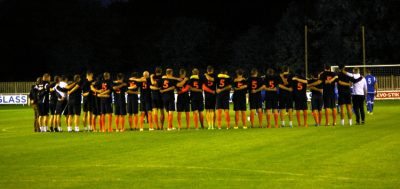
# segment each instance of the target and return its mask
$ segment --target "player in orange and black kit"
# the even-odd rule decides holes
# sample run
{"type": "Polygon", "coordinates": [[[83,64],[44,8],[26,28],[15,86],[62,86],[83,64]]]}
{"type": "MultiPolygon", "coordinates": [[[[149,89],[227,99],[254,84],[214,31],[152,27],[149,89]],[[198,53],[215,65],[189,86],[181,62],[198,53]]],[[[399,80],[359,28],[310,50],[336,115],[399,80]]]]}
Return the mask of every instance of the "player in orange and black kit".
{"type": "Polygon", "coordinates": [[[277,92],[278,84],[278,78],[275,74],[275,73],[274,69],[270,68],[268,70],[267,68],[267,73],[265,78],[264,81],[264,89],[266,92],[265,103],[265,107],[267,119],[267,127],[270,128],[271,126],[271,118],[273,112],[274,118],[274,123],[275,128],[279,128],[278,119],[278,96],[277,92]]]}
{"type": "Polygon", "coordinates": [[[229,73],[225,70],[221,70],[220,74],[218,74],[216,82],[216,99],[217,119],[217,123],[218,129],[221,129],[222,113],[223,109],[224,110],[226,123],[227,125],[227,129],[231,128],[230,127],[229,103],[229,102],[231,86],[231,79],[228,74],[229,73]]]}
{"type": "Polygon", "coordinates": [[[92,130],[91,125],[92,111],[92,107],[94,103],[94,100],[92,92],[90,88],[91,84],[93,81],[93,73],[89,71],[86,73],[86,77],[83,83],[82,89],[83,103],[83,113],[84,111],[83,120],[84,130],[88,131],[92,130]]]}
{"type": "MultiPolygon", "coordinates": [[[[92,98],[93,96],[93,105],[91,109],[92,115],[91,122],[92,130],[93,132],[97,132],[96,123],[97,123],[97,119],[100,115],[100,100],[101,100],[97,95],[99,94],[98,90],[99,92],[101,89],[101,84],[102,76],[100,75],[92,82],[91,83],[90,87],[92,98]]],[[[100,130],[101,132],[103,127],[101,124],[102,124],[100,120],[99,122],[100,126],[100,130]]]]}
{"type": "Polygon", "coordinates": [[[233,88],[234,90],[233,97],[232,99],[234,104],[235,118],[235,124],[234,129],[238,129],[239,119],[241,113],[241,117],[244,130],[245,129],[247,128],[246,123],[246,104],[247,82],[245,78],[243,76],[244,72],[242,69],[238,69],[237,71],[236,69],[236,77],[233,82],[234,82],[233,88]]]}
{"type": "Polygon", "coordinates": [[[102,132],[106,132],[106,114],[108,118],[108,132],[113,132],[112,125],[112,111],[113,113],[112,106],[112,100],[111,96],[113,84],[110,78],[110,74],[106,71],[103,75],[103,79],[101,82],[101,90],[97,91],[100,94],[96,95],[100,98],[100,115],[101,113],[100,119],[101,125],[100,123],[101,129],[102,132]]]}
{"type": "Polygon", "coordinates": [[[282,127],[285,127],[285,118],[284,111],[288,112],[289,120],[289,125],[292,129],[293,125],[292,121],[293,119],[293,97],[292,90],[293,92],[291,81],[292,83],[292,77],[293,77],[289,72],[289,67],[285,66],[283,66],[281,70],[281,72],[278,78],[279,78],[279,102],[280,116],[282,124],[281,123],[282,127]]]}
{"type": "Polygon", "coordinates": [[[76,74],[73,79],[75,84],[72,89],[71,88],[68,92],[69,99],[68,97],[68,112],[69,116],[68,121],[68,126],[72,126],[72,120],[74,117],[75,131],[75,132],[79,132],[79,123],[81,111],[82,90],[83,82],[81,79],[79,74],[76,74]]]}
{"type": "Polygon", "coordinates": [[[186,75],[186,70],[184,69],[180,69],[179,73],[180,77],[179,78],[183,81],[178,82],[176,86],[178,95],[177,96],[177,103],[176,103],[178,115],[177,113],[178,126],[178,130],[182,128],[182,124],[181,120],[182,112],[185,112],[186,118],[186,128],[189,129],[190,127],[190,102],[189,91],[190,87],[189,83],[189,79],[186,75]]]}
{"type": "Polygon", "coordinates": [[[248,80],[249,99],[250,105],[250,121],[252,129],[254,126],[255,109],[257,111],[259,124],[259,128],[263,128],[262,123],[263,114],[262,109],[261,90],[263,90],[263,82],[261,78],[259,77],[257,68],[256,70],[254,67],[251,71],[251,76],[248,80]]]}
{"type": "Polygon", "coordinates": [[[164,108],[168,114],[168,130],[172,130],[176,128],[173,127],[173,114],[175,110],[175,98],[174,91],[176,87],[176,78],[173,77],[173,71],[171,68],[167,68],[169,69],[166,69],[166,75],[162,76],[162,80],[159,80],[158,87],[160,90],[161,95],[162,93],[162,97],[164,108]]]}
{"type": "Polygon", "coordinates": [[[303,77],[301,72],[299,71],[292,79],[293,83],[292,81],[293,94],[295,105],[296,114],[298,126],[300,127],[302,126],[301,121],[300,114],[301,110],[303,112],[303,116],[304,122],[303,126],[308,127],[307,120],[307,108],[308,110],[307,103],[307,85],[308,81],[303,77]]]}
{"type": "Polygon", "coordinates": [[[138,129],[138,119],[139,121],[138,114],[139,105],[138,103],[139,97],[138,99],[139,89],[138,82],[134,80],[133,79],[138,79],[138,74],[137,72],[133,72],[131,75],[132,79],[130,79],[129,79],[128,83],[127,98],[127,105],[128,119],[129,125],[131,130],[136,129],[138,129]]]}
{"type": "Polygon", "coordinates": [[[214,129],[215,119],[216,96],[215,92],[216,88],[216,84],[215,83],[216,79],[216,75],[214,73],[214,69],[212,66],[208,66],[207,69],[207,73],[203,74],[205,76],[203,81],[202,88],[204,92],[205,99],[206,119],[208,127],[208,129],[214,129]]]}
{"type": "Polygon", "coordinates": [[[143,77],[139,78],[140,79],[132,78],[131,76],[130,80],[133,80],[137,82],[140,90],[140,108],[141,114],[139,124],[140,122],[140,131],[143,131],[143,127],[144,119],[147,115],[149,126],[149,131],[153,131],[154,130],[153,126],[152,111],[152,101],[151,96],[152,98],[150,86],[151,86],[151,80],[149,76],[149,72],[148,71],[144,71],[143,73],[143,77]]]}
{"type": "Polygon", "coordinates": [[[199,75],[199,71],[196,67],[192,70],[192,74],[189,81],[190,89],[190,93],[191,109],[193,113],[195,128],[198,129],[198,121],[200,120],[201,127],[204,128],[203,123],[204,125],[204,121],[203,114],[204,106],[202,84],[202,80],[199,75]]]}
{"type": "Polygon", "coordinates": [[[308,85],[310,87],[322,84],[323,88],[323,97],[325,112],[326,121],[324,125],[329,126],[329,115],[332,111],[333,125],[336,125],[336,119],[337,113],[336,104],[335,91],[335,87],[337,76],[335,73],[330,71],[330,66],[326,65],[325,67],[325,71],[321,73],[319,79],[315,82],[308,85]]]}
{"type": "Polygon", "coordinates": [[[125,128],[125,123],[126,109],[126,101],[125,94],[127,90],[127,84],[124,80],[124,76],[121,72],[117,74],[117,79],[113,84],[114,105],[114,110],[116,125],[116,132],[124,132],[125,128]],[[119,127],[121,124],[121,128],[119,127]]]}
{"type": "MultiPolygon", "coordinates": [[[[309,87],[309,88],[311,92],[311,102],[312,114],[314,118],[315,124],[315,126],[319,126],[321,122],[322,114],[323,99],[322,96],[323,93],[322,84],[317,84],[319,85],[309,87]]],[[[318,72],[314,72],[316,73],[312,74],[312,78],[307,82],[309,83],[313,83],[317,81],[318,81],[319,75],[319,73],[318,72]]]]}
{"type": "Polygon", "coordinates": [[[156,67],[155,72],[155,74],[150,74],[151,84],[150,88],[151,90],[152,109],[153,117],[153,121],[155,124],[157,129],[163,129],[164,121],[164,107],[161,92],[160,94],[160,89],[158,86],[159,81],[162,79],[162,71],[161,67],[156,67]],[[158,113],[160,113],[160,117],[159,118],[158,113]]]}

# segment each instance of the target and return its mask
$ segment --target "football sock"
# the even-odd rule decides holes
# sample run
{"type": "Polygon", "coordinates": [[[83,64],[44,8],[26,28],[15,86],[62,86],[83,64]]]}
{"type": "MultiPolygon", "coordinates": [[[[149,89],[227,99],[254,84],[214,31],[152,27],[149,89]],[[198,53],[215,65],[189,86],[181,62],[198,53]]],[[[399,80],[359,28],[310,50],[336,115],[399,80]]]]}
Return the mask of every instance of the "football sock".
{"type": "Polygon", "coordinates": [[[242,121],[243,127],[246,127],[246,114],[244,113],[242,113],[242,121]]]}
{"type": "Polygon", "coordinates": [[[227,125],[227,128],[230,128],[230,116],[228,111],[225,112],[225,117],[227,125]]]}
{"type": "Polygon", "coordinates": [[[250,122],[252,128],[254,125],[254,113],[252,110],[250,113],[250,122]]]}
{"type": "Polygon", "coordinates": [[[278,128],[279,127],[278,124],[278,120],[279,114],[278,113],[274,113],[274,119],[275,127],[278,128]]]}
{"type": "Polygon", "coordinates": [[[238,127],[239,117],[239,111],[235,111],[235,127],[238,127]]]}
{"type": "Polygon", "coordinates": [[[196,130],[197,128],[198,130],[198,113],[194,112],[193,115],[194,122],[196,130]]]}
{"type": "Polygon", "coordinates": [[[262,127],[262,120],[263,116],[262,112],[259,112],[258,115],[259,127],[262,127]]]}
{"type": "Polygon", "coordinates": [[[300,112],[298,111],[296,111],[296,115],[298,124],[298,126],[302,126],[301,125],[300,112]]]}

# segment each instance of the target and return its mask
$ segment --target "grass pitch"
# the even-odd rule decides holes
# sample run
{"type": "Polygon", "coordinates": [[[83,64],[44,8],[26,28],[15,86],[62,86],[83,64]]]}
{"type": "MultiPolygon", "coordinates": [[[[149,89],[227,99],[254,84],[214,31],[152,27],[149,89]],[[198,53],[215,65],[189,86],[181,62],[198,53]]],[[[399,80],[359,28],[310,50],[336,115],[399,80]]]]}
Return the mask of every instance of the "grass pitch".
{"type": "MultiPolygon", "coordinates": [[[[32,133],[32,109],[13,106],[0,106],[0,188],[398,188],[400,184],[400,140],[399,101],[387,101],[385,102],[376,102],[374,115],[367,115],[365,126],[348,126],[299,128],[219,130],[195,130],[140,132],[108,133],[32,133]]],[[[309,123],[313,123],[310,116],[309,123]]],[[[233,113],[231,119],[233,124],[233,113]]]]}

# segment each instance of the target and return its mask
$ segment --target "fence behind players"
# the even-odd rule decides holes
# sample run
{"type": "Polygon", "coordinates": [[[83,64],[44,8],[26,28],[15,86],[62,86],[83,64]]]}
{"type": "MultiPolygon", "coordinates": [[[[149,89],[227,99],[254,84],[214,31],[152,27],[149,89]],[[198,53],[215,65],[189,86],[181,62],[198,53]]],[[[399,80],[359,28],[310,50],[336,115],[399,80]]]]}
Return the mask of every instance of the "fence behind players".
{"type": "Polygon", "coordinates": [[[33,84],[34,86],[35,82],[0,82],[0,93],[12,93],[16,94],[25,93],[29,93],[32,86],[33,84]]]}

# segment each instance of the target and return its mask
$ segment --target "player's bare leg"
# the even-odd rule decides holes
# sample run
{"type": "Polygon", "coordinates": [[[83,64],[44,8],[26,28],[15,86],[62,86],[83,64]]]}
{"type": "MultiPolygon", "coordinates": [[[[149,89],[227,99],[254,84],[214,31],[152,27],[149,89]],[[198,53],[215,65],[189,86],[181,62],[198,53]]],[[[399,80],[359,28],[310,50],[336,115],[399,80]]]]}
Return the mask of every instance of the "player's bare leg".
{"type": "Polygon", "coordinates": [[[155,123],[157,130],[162,129],[162,126],[161,128],[159,124],[158,113],[158,109],[157,108],[153,108],[152,115],[153,113],[153,122],[155,123]]]}
{"type": "Polygon", "coordinates": [[[222,125],[221,126],[222,122],[221,124],[222,118],[222,109],[217,109],[217,123],[218,129],[221,129],[222,125]]]}
{"type": "Polygon", "coordinates": [[[108,115],[107,113],[108,121],[108,132],[113,132],[112,123],[112,115],[110,112],[108,115]]]}
{"type": "Polygon", "coordinates": [[[130,130],[133,130],[133,118],[132,114],[129,114],[128,117],[128,122],[130,130]]]}
{"type": "Polygon", "coordinates": [[[186,121],[186,128],[189,129],[190,127],[190,112],[185,112],[186,117],[185,115],[186,121]]]}
{"type": "Polygon", "coordinates": [[[300,114],[300,110],[296,110],[296,115],[297,119],[298,127],[301,127],[302,126],[301,121],[300,114]]]}
{"type": "Polygon", "coordinates": [[[247,116],[246,115],[246,111],[241,111],[242,124],[243,128],[247,128],[246,121],[247,116]]]}
{"type": "Polygon", "coordinates": [[[307,110],[303,110],[303,113],[304,125],[307,129],[308,127],[307,121],[308,117],[308,111],[307,110]]]}
{"type": "Polygon", "coordinates": [[[196,129],[198,129],[198,126],[199,122],[198,124],[199,120],[198,111],[197,110],[193,112],[193,117],[195,128],[196,129]]]}
{"type": "Polygon", "coordinates": [[[325,126],[329,126],[329,117],[331,110],[330,108],[325,108],[325,117],[326,123],[325,121],[325,126]]]}
{"type": "Polygon", "coordinates": [[[280,113],[281,127],[285,127],[285,112],[283,112],[287,110],[283,109],[280,109],[280,113]]]}
{"type": "Polygon", "coordinates": [[[240,115],[240,111],[235,111],[235,122],[234,129],[237,129],[238,128],[238,124],[240,115]]]}
{"type": "Polygon", "coordinates": [[[79,126],[80,116],[79,115],[75,115],[74,118],[75,128],[75,132],[79,132],[79,126]]]}
{"type": "Polygon", "coordinates": [[[250,120],[251,128],[254,128],[254,120],[255,114],[254,109],[251,109],[250,112],[250,120]]]}
{"type": "MultiPolygon", "coordinates": [[[[336,124],[337,110],[338,109],[334,108],[332,110],[332,118],[333,116],[332,120],[333,118],[332,126],[335,126],[336,124]]],[[[342,109],[341,111],[343,111],[342,109]]]]}
{"type": "Polygon", "coordinates": [[[289,121],[289,126],[292,127],[293,127],[293,109],[288,109],[289,121]]]}
{"type": "Polygon", "coordinates": [[[272,113],[270,109],[267,109],[266,112],[267,128],[271,128],[271,117],[272,113]]]}
{"type": "Polygon", "coordinates": [[[347,104],[346,106],[347,110],[347,113],[350,127],[352,124],[352,118],[353,110],[352,112],[353,109],[351,104],[347,104]]]}
{"type": "Polygon", "coordinates": [[[181,117],[181,112],[177,112],[177,117],[178,125],[178,129],[181,129],[182,128],[181,117]]]}
{"type": "Polygon", "coordinates": [[[139,115],[138,114],[134,114],[133,118],[134,128],[134,129],[138,129],[138,127],[139,115]]]}
{"type": "Polygon", "coordinates": [[[121,115],[120,118],[121,130],[119,131],[124,132],[125,130],[125,116],[123,115],[121,115]]]}
{"type": "Polygon", "coordinates": [[[227,125],[227,129],[231,128],[230,127],[230,120],[229,109],[226,109],[224,110],[226,123],[227,125]]]}
{"type": "Polygon", "coordinates": [[[320,124],[320,119],[319,115],[320,117],[320,112],[316,110],[313,110],[312,112],[314,119],[316,127],[317,126],[321,125],[320,124]]]}
{"type": "Polygon", "coordinates": [[[259,109],[257,110],[258,114],[259,128],[262,128],[263,127],[262,123],[263,125],[263,118],[262,120],[263,116],[262,109],[259,109]]]}

